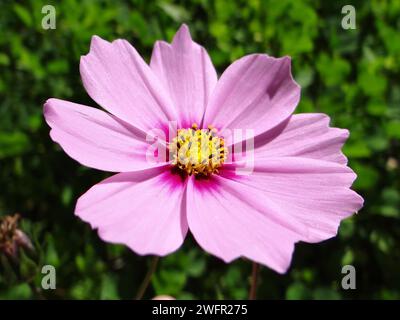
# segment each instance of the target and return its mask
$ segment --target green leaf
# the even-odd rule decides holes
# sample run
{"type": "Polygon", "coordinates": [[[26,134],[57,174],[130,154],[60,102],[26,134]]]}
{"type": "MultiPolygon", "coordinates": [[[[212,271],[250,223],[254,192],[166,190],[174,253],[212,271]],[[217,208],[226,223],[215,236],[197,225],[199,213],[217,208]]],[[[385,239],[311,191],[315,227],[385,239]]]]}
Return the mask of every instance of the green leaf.
{"type": "Polygon", "coordinates": [[[101,281],[101,286],[100,299],[105,300],[115,299],[119,299],[119,296],[115,278],[109,275],[103,275],[101,281]]]}
{"type": "Polygon", "coordinates": [[[372,115],[377,116],[382,116],[387,114],[387,107],[385,104],[381,103],[378,103],[372,102],[367,104],[367,112],[372,115]]]}
{"type": "Polygon", "coordinates": [[[302,88],[305,88],[309,86],[312,82],[314,77],[314,70],[308,67],[301,70],[296,74],[295,79],[302,88]]]}
{"type": "Polygon", "coordinates": [[[30,146],[28,136],[21,132],[0,132],[0,158],[2,158],[19,155],[29,150],[30,146]]]}
{"type": "Polygon", "coordinates": [[[322,287],[315,290],[314,289],[313,295],[314,299],[319,300],[337,300],[341,299],[341,298],[340,294],[332,289],[324,287],[322,287]]]}
{"type": "Polygon", "coordinates": [[[357,178],[354,183],[353,187],[356,189],[362,189],[366,190],[372,188],[377,182],[379,175],[376,169],[370,165],[365,165],[360,163],[356,163],[351,166],[353,169],[357,174],[357,178]]]}
{"type": "Polygon", "coordinates": [[[189,20],[190,16],[188,12],[184,7],[163,1],[158,3],[158,6],[168,15],[175,21],[178,22],[183,22],[189,20]]]}
{"type": "Polygon", "coordinates": [[[362,141],[356,141],[351,143],[347,143],[343,148],[343,150],[344,154],[350,158],[363,158],[368,157],[371,155],[371,151],[366,142],[362,141]]]}
{"type": "Polygon", "coordinates": [[[300,282],[296,282],[292,284],[291,284],[286,291],[286,299],[289,300],[296,300],[309,299],[311,298],[311,294],[310,290],[302,283],[300,282]]]}
{"type": "Polygon", "coordinates": [[[33,23],[33,20],[30,11],[25,7],[19,4],[14,4],[14,11],[23,23],[28,27],[32,27],[33,23]]]}
{"type": "Polygon", "coordinates": [[[400,120],[391,120],[393,121],[389,121],[386,125],[386,131],[389,137],[393,138],[400,139],[400,120]]]}

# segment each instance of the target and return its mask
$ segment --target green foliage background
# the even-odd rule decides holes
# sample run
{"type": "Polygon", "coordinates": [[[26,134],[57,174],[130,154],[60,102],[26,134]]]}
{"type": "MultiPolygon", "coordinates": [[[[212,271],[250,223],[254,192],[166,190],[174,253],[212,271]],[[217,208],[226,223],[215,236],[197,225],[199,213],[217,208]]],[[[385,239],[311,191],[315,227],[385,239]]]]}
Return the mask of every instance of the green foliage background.
{"type": "MultiPolygon", "coordinates": [[[[91,186],[105,177],[104,173],[79,166],[51,141],[42,114],[42,104],[50,96],[95,106],[84,91],[79,74],[79,57],[88,52],[91,35],[96,34],[108,40],[127,38],[148,61],[155,39],[169,40],[183,21],[190,26],[193,38],[207,48],[219,73],[237,58],[249,53],[264,52],[274,56],[291,55],[293,63],[293,74],[302,87],[302,98],[297,112],[324,112],[331,116],[333,125],[350,129],[351,136],[344,150],[351,166],[359,175],[354,187],[365,199],[365,206],[359,214],[343,222],[338,237],[320,244],[297,244],[290,271],[283,277],[266,268],[262,269],[258,297],[268,299],[356,299],[363,298],[400,299],[400,151],[400,1],[389,0],[358,1],[224,0],[161,1],[68,0],[60,1],[38,0],[12,1],[0,0],[0,216],[20,212],[23,219],[21,228],[32,238],[36,251],[35,255],[22,254],[17,275],[2,257],[0,269],[0,298],[100,299],[133,298],[150,262],[150,258],[138,256],[124,247],[102,243],[89,226],[73,215],[75,200],[91,186]],[[40,292],[41,268],[45,263],[57,267],[57,290],[40,292]],[[357,290],[341,290],[341,266],[352,263],[357,269],[357,290]],[[346,4],[353,4],[357,11],[357,30],[341,29],[341,7],[346,4]],[[57,12],[57,29],[42,30],[42,5],[53,4],[57,12]]],[[[200,250],[190,236],[181,250],[163,259],[145,297],[150,298],[157,294],[167,294],[180,298],[247,298],[251,268],[250,261],[239,260],[228,265],[200,250]]]]}

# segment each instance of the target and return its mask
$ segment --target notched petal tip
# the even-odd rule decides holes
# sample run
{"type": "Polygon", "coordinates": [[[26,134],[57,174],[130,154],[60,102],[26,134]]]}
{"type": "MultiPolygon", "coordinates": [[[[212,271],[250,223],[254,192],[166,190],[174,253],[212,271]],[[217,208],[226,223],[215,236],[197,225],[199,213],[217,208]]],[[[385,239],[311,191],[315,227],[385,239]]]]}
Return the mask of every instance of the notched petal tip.
{"type": "Polygon", "coordinates": [[[81,75],[85,64],[87,63],[90,56],[95,54],[93,53],[96,51],[97,51],[101,44],[110,44],[109,42],[96,35],[93,35],[91,38],[90,42],[89,51],[85,54],[80,56],[80,60],[79,67],[81,73],[81,75]]]}
{"type": "Polygon", "coordinates": [[[360,210],[364,207],[365,202],[364,198],[359,195],[358,194],[359,200],[359,207],[356,212],[356,214],[358,214],[360,210]]]}
{"type": "Polygon", "coordinates": [[[101,44],[109,44],[111,43],[104,39],[99,36],[95,35],[94,34],[91,38],[89,52],[93,50],[97,46],[101,44]]]}
{"type": "Polygon", "coordinates": [[[251,54],[242,58],[242,59],[248,57],[254,57],[254,59],[260,58],[266,60],[266,61],[271,60],[278,64],[280,64],[280,68],[282,72],[288,75],[290,80],[296,88],[297,93],[300,100],[301,88],[301,87],[297,82],[294,77],[292,73],[292,59],[291,57],[287,55],[280,57],[274,57],[267,54],[261,54],[257,53],[255,54],[251,54]]]}
{"type": "Polygon", "coordinates": [[[340,130],[341,135],[345,136],[347,138],[349,137],[350,133],[348,129],[335,127],[331,126],[332,125],[332,121],[330,116],[324,113],[307,113],[306,115],[310,116],[314,116],[316,120],[322,121],[324,125],[330,130],[338,130],[338,133],[340,130]]]}
{"type": "Polygon", "coordinates": [[[171,44],[173,45],[171,46],[186,47],[190,47],[193,41],[191,36],[189,28],[186,24],[182,24],[174,36],[171,44]]]}
{"type": "Polygon", "coordinates": [[[183,23],[180,27],[176,33],[174,37],[178,37],[177,36],[181,37],[185,37],[191,39],[192,39],[191,37],[190,30],[187,24],[183,23]]]}
{"type": "Polygon", "coordinates": [[[102,38],[101,37],[97,35],[93,35],[91,38],[90,43],[89,50],[87,53],[87,54],[81,56],[80,59],[81,64],[83,59],[84,60],[93,54],[93,55],[97,53],[95,52],[101,52],[99,51],[103,49],[102,48],[111,46],[113,43],[119,40],[119,41],[122,39],[117,39],[111,42],[102,38]]]}
{"type": "Polygon", "coordinates": [[[52,109],[54,108],[54,104],[60,99],[54,98],[48,98],[43,105],[43,114],[46,121],[50,127],[52,127],[51,123],[49,120],[52,114],[52,109]]]}
{"type": "Polygon", "coordinates": [[[48,110],[49,107],[51,102],[54,98],[50,98],[46,100],[43,104],[43,112],[45,116],[47,110],[48,110]]]}
{"type": "Polygon", "coordinates": [[[291,266],[292,261],[292,257],[291,257],[288,263],[287,263],[283,266],[272,267],[266,266],[272,269],[276,272],[281,275],[285,275],[287,273],[291,266]]]}
{"type": "Polygon", "coordinates": [[[287,56],[283,56],[282,58],[285,64],[288,69],[288,73],[290,77],[291,80],[297,88],[299,97],[301,94],[301,88],[300,84],[296,81],[292,73],[292,60],[291,56],[285,55],[287,56]]]}
{"type": "MultiPolygon", "coordinates": [[[[167,50],[171,50],[171,44],[165,41],[161,40],[156,40],[153,47],[152,55],[150,63],[150,65],[153,63],[156,58],[156,55],[160,55],[160,54],[163,49],[167,50]]],[[[161,58],[159,57],[158,57],[159,59],[161,58]]]]}
{"type": "Polygon", "coordinates": [[[43,106],[46,108],[50,106],[50,104],[55,103],[55,102],[61,100],[57,98],[49,98],[44,102],[43,106]]]}
{"type": "Polygon", "coordinates": [[[337,128],[341,133],[341,134],[343,137],[344,141],[346,141],[350,136],[350,131],[347,129],[341,128],[337,128]]]}

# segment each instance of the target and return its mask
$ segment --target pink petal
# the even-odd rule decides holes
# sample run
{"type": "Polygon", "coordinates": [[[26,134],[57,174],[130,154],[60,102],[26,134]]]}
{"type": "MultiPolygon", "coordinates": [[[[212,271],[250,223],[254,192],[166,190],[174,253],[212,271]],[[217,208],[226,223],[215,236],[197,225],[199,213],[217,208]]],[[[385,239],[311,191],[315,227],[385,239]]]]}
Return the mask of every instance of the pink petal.
{"type": "Polygon", "coordinates": [[[226,166],[221,176],[215,176],[209,181],[189,181],[187,195],[189,228],[203,249],[227,262],[242,256],[263,264],[283,274],[289,267],[294,245],[298,241],[317,242],[334,236],[341,220],[358,210],[362,205],[363,199],[349,188],[356,175],[348,167],[331,162],[302,158],[277,158],[263,160],[256,164],[255,171],[250,176],[234,176],[233,166],[226,166]]]}
{"type": "Polygon", "coordinates": [[[193,122],[200,124],[211,93],[217,82],[217,74],[208,54],[204,48],[192,41],[188,27],[184,23],[174,37],[171,45],[165,42],[161,41],[156,42],[153,52],[150,65],[152,69],[164,85],[169,91],[171,97],[180,114],[181,124],[182,127],[190,127],[193,122]]]}
{"type": "Polygon", "coordinates": [[[296,232],[285,226],[286,222],[275,216],[266,214],[264,203],[255,197],[262,192],[247,193],[250,188],[237,182],[215,175],[211,181],[190,179],[187,192],[188,218],[189,227],[196,240],[204,250],[222,259],[228,263],[241,256],[265,265],[280,273],[285,273],[290,264],[292,253],[294,249],[294,243],[300,239],[296,232]]]}
{"type": "MultiPolygon", "coordinates": [[[[246,193],[259,193],[260,198],[274,208],[267,214],[277,216],[291,216],[302,229],[301,240],[308,242],[319,242],[335,236],[342,219],[350,216],[361,208],[364,200],[350,188],[357,175],[349,167],[333,162],[305,158],[291,157],[285,158],[270,158],[256,159],[254,170],[249,176],[242,175],[234,177],[241,185],[250,187],[246,193]]],[[[231,169],[235,168],[232,164],[231,169]]]]}
{"type": "Polygon", "coordinates": [[[44,115],[47,122],[52,129],[50,133],[52,139],[60,145],[69,156],[86,166],[102,170],[116,172],[140,170],[151,167],[157,164],[146,161],[146,152],[149,146],[143,133],[113,116],[98,109],[57,99],[49,99],[44,106],[44,115]]]}
{"type": "Polygon", "coordinates": [[[160,127],[160,124],[165,124],[169,120],[177,120],[176,114],[170,98],[168,94],[163,88],[158,79],[150,68],[143,60],[134,48],[125,40],[116,40],[110,43],[94,35],[91,42],[90,52],[85,56],[81,56],[80,70],[83,83],[89,95],[100,105],[108,111],[121,119],[146,132],[151,129],[160,127]]]}
{"type": "Polygon", "coordinates": [[[323,114],[298,114],[292,116],[281,132],[275,133],[269,133],[262,139],[258,139],[261,145],[255,149],[255,157],[271,157],[292,156],[310,158],[336,162],[342,164],[347,164],[347,159],[341,151],[342,146],[349,136],[348,130],[329,127],[330,118],[323,114]]]}
{"type": "Polygon", "coordinates": [[[147,254],[166,255],[176,250],[182,243],[188,230],[185,211],[184,183],[177,177],[173,175],[165,168],[154,168],[139,172],[117,174],[95,185],[79,198],[75,212],[81,219],[91,224],[92,228],[97,228],[100,236],[104,241],[128,245],[135,252],[142,255],[147,254]]]}
{"type": "Polygon", "coordinates": [[[295,109],[300,97],[300,88],[293,79],[291,73],[291,62],[290,57],[274,58],[261,54],[254,54],[243,57],[231,64],[222,75],[210,99],[204,119],[204,125],[213,125],[221,130],[227,128],[232,129],[253,129],[256,136],[274,127],[289,117],[295,109]]]}

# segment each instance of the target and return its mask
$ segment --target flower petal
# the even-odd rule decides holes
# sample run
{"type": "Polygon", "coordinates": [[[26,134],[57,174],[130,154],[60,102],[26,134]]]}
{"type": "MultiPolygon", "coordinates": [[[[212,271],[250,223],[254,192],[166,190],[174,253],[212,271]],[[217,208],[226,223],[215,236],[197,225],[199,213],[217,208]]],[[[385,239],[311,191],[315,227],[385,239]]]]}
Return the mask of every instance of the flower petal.
{"type": "Polygon", "coordinates": [[[204,250],[222,259],[227,263],[241,256],[263,264],[280,273],[285,273],[289,266],[295,242],[299,240],[298,235],[292,230],[286,227],[278,219],[263,212],[262,202],[253,203],[254,194],[246,193],[250,188],[237,182],[218,176],[214,176],[211,181],[190,179],[187,190],[188,218],[189,227],[196,240],[204,250]]]}
{"type": "Polygon", "coordinates": [[[160,165],[146,160],[146,153],[149,149],[149,145],[143,133],[128,124],[109,114],[98,109],[57,99],[48,99],[44,106],[44,115],[47,122],[52,129],[50,133],[52,139],[59,144],[69,156],[86,166],[102,170],[116,172],[131,171],[140,170],[158,165],[160,165]]]}
{"type": "Polygon", "coordinates": [[[91,42],[90,52],[85,56],[81,56],[80,69],[83,83],[89,95],[100,105],[108,111],[121,119],[146,132],[150,129],[158,128],[162,122],[164,125],[169,120],[177,120],[175,111],[171,100],[158,79],[150,68],[143,60],[134,48],[125,40],[116,40],[110,43],[94,35],[91,42]]]}
{"type": "MultiPolygon", "coordinates": [[[[246,193],[258,193],[260,198],[274,208],[268,213],[275,216],[291,216],[303,230],[300,234],[302,240],[308,242],[319,242],[335,236],[342,219],[350,216],[361,208],[364,200],[350,188],[356,177],[355,173],[348,167],[334,162],[295,157],[284,157],[282,158],[270,158],[256,159],[253,173],[249,175],[241,175],[235,177],[239,184],[251,187],[246,193]]],[[[233,169],[235,165],[231,165],[229,169],[233,169]]]]}
{"type": "Polygon", "coordinates": [[[283,274],[289,266],[294,245],[297,241],[316,242],[335,236],[341,220],[358,210],[362,205],[362,198],[348,188],[356,176],[348,167],[331,162],[302,158],[277,158],[262,160],[261,164],[256,164],[255,171],[250,176],[234,176],[234,166],[230,165],[221,172],[221,176],[215,176],[210,180],[190,181],[187,189],[188,205],[188,221],[190,230],[203,249],[229,262],[237,257],[242,256],[263,264],[283,274]]]}
{"type": "Polygon", "coordinates": [[[152,69],[164,85],[168,90],[176,108],[178,108],[182,122],[180,127],[190,127],[193,122],[200,124],[211,93],[217,82],[217,74],[213,65],[207,52],[203,47],[192,41],[188,27],[184,23],[174,37],[171,45],[161,40],[155,43],[150,65],[152,69]]]}
{"type": "Polygon", "coordinates": [[[166,167],[145,170],[140,172],[116,174],[94,186],[78,199],[75,212],[81,219],[91,224],[92,228],[97,228],[100,236],[104,241],[128,245],[135,252],[142,255],[146,254],[165,255],[175,251],[182,244],[188,230],[185,211],[186,207],[184,193],[185,187],[182,181],[176,176],[172,175],[166,167]]]}
{"type": "Polygon", "coordinates": [[[231,64],[221,76],[211,97],[204,119],[204,125],[212,124],[220,130],[229,129],[253,129],[256,136],[274,127],[289,117],[296,107],[300,97],[300,88],[293,79],[291,73],[291,62],[290,57],[274,58],[261,54],[254,54],[243,57],[231,64]]]}
{"type": "Polygon", "coordinates": [[[347,164],[347,159],[341,151],[342,147],[349,135],[348,130],[329,127],[330,118],[323,114],[313,114],[297,114],[292,116],[283,130],[277,133],[267,133],[261,140],[261,136],[256,143],[261,144],[255,150],[255,157],[281,157],[292,156],[310,158],[336,162],[342,164],[347,164]]]}

